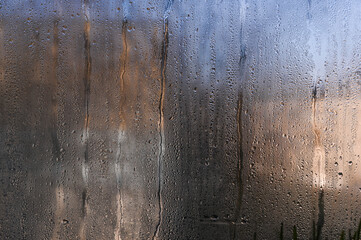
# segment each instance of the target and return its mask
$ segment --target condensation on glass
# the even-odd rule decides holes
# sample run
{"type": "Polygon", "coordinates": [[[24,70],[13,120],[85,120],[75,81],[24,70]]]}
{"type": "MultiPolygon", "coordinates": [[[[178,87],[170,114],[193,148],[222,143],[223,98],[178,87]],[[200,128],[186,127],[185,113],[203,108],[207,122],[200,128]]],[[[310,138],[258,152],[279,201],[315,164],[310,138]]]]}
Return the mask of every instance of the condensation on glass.
{"type": "Polygon", "coordinates": [[[361,2],[356,0],[336,1],[267,1],[263,0],[215,1],[168,0],[156,1],[35,0],[31,1],[5,0],[0,3],[0,239],[276,239],[283,234],[285,239],[291,239],[295,225],[299,239],[337,239],[343,230],[356,229],[360,218],[361,108],[361,2]]]}

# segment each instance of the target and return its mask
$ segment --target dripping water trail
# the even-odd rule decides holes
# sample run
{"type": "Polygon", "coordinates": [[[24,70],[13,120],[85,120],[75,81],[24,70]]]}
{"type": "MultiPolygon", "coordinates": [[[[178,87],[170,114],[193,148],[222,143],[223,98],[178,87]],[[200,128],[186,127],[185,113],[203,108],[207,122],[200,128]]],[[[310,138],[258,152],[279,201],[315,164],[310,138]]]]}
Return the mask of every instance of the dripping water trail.
{"type": "Polygon", "coordinates": [[[57,75],[58,61],[59,36],[58,35],[58,20],[54,20],[54,28],[53,32],[54,34],[53,39],[53,43],[51,48],[52,62],[52,67],[50,79],[51,79],[51,112],[52,110],[51,119],[51,127],[50,131],[53,149],[53,154],[56,159],[54,160],[58,161],[60,157],[60,145],[57,133],[58,109],[57,93],[58,83],[57,75]]]}
{"type": "Polygon", "coordinates": [[[88,212],[88,199],[87,192],[86,188],[84,188],[82,193],[81,212],[81,218],[82,220],[80,228],[80,239],[82,240],[86,240],[85,225],[85,219],[88,212]]]}
{"type": "Polygon", "coordinates": [[[65,201],[64,191],[62,186],[58,186],[55,191],[56,199],[56,206],[54,222],[55,222],[55,227],[54,227],[51,239],[53,240],[57,240],[60,239],[59,233],[60,235],[60,223],[62,219],[62,217],[64,213],[64,199],[65,201]]]}
{"type": "MultiPolygon", "coordinates": [[[[153,235],[153,239],[155,239],[159,233],[159,231],[162,221],[163,212],[162,189],[162,166],[164,146],[164,97],[165,87],[166,75],[165,77],[167,60],[168,44],[169,37],[168,34],[168,19],[167,15],[164,19],[164,30],[162,47],[161,58],[161,80],[160,85],[159,108],[159,140],[160,138],[159,144],[158,167],[158,189],[157,194],[159,206],[159,220],[156,226],[156,229],[153,235]]],[[[170,6],[168,2],[167,10],[168,12],[170,6]]]]}
{"type": "MultiPolygon", "coordinates": [[[[230,239],[236,240],[236,232],[237,222],[239,219],[241,212],[243,193],[243,187],[242,176],[243,168],[244,154],[242,146],[243,140],[242,129],[243,123],[242,119],[243,103],[243,89],[241,85],[240,87],[237,105],[237,113],[236,117],[237,129],[237,139],[238,145],[237,152],[238,156],[237,169],[237,185],[238,189],[236,202],[236,206],[234,215],[234,219],[230,223],[230,239]]],[[[241,19],[241,24],[240,53],[239,66],[240,74],[242,79],[244,78],[246,54],[242,36],[243,36],[243,23],[244,19],[241,19]]],[[[246,10],[245,3],[242,3],[241,12],[241,17],[246,10]]]]}
{"type": "MultiPolygon", "coordinates": [[[[124,79],[126,68],[126,61],[128,56],[127,55],[128,49],[126,31],[127,33],[127,20],[125,19],[122,24],[122,39],[123,49],[121,59],[122,63],[122,67],[120,75],[120,85],[121,83],[120,89],[121,93],[125,94],[124,93],[124,79]]],[[[123,95],[122,97],[123,101],[122,102],[123,104],[125,99],[123,95]]]]}
{"type": "Polygon", "coordinates": [[[317,238],[315,239],[320,240],[321,238],[322,230],[324,223],[324,219],[325,215],[324,210],[324,190],[322,189],[320,189],[318,199],[318,213],[317,230],[317,238]]]}
{"type": "Polygon", "coordinates": [[[84,26],[84,31],[83,36],[84,40],[85,60],[85,64],[83,81],[84,85],[84,95],[85,115],[85,119],[84,128],[85,132],[84,141],[85,145],[84,158],[85,165],[88,161],[88,152],[89,144],[88,140],[89,134],[89,110],[90,92],[91,66],[91,62],[92,62],[90,50],[91,45],[90,44],[90,24],[89,20],[88,15],[86,12],[85,15],[86,20],[84,26]]]}
{"type": "Polygon", "coordinates": [[[232,223],[231,221],[232,226],[231,229],[232,239],[236,239],[236,224],[238,219],[239,219],[241,208],[243,193],[242,173],[243,169],[243,158],[244,158],[242,146],[243,139],[242,132],[242,117],[243,95],[244,94],[240,93],[238,101],[237,112],[237,132],[238,144],[238,148],[237,177],[237,183],[238,189],[235,214],[232,223]]]}
{"type": "Polygon", "coordinates": [[[317,88],[316,83],[312,90],[312,126],[315,137],[315,145],[316,147],[320,147],[321,145],[320,137],[320,133],[317,127],[316,122],[316,113],[317,95],[317,88]]]}
{"type": "Polygon", "coordinates": [[[88,4],[88,0],[83,0],[82,6],[84,11],[84,15],[85,19],[83,36],[84,42],[84,74],[83,78],[84,90],[84,103],[85,113],[84,126],[83,141],[85,146],[84,153],[84,161],[82,165],[83,179],[85,185],[82,194],[82,218],[80,230],[80,239],[86,239],[85,228],[85,219],[87,215],[88,210],[87,197],[88,173],[89,147],[89,110],[91,75],[91,70],[92,62],[91,55],[90,30],[90,22],[88,4]]]}
{"type": "MultiPolygon", "coordinates": [[[[59,41],[58,26],[59,21],[57,18],[53,23],[53,40],[51,48],[51,54],[52,58],[51,67],[51,73],[50,77],[51,81],[51,112],[52,110],[51,119],[51,123],[50,132],[52,144],[52,150],[54,159],[54,163],[60,161],[61,156],[59,139],[57,133],[58,111],[58,102],[56,94],[57,94],[58,84],[57,72],[58,66],[59,41]]],[[[64,209],[64,193],[63,188],[61,185],[55,188],[56,210],[54,214],[54,221],[55,225],[52,234],[52,239],[59,239],[60,224],[62,217],[64,209]]],[[[58,164],[56,164],[56,179],[61,171],[61,166],[58,164]]]]}
{"type": "Polygon", "coordinates": [[[115,168],[117,188],[118,192],[116,202],[117,200],[117,220],[115,229],[114,234],[115,240],[119,240],[122,238],[120,237],[122,222],[123,222],[122,215],[123,206],[121,194],[122,194],[121,189],[121,144],[123,136],[124,122],[124,116],[123,107],[125,103],[125,97],[124,84],[125,80],[124,78],[126,70],[126,64],[128,48],[126,35],[127,29],[127,20],[125,19],[122,24],[122,41],[123,49],[120,60],[121,64],[120,77],[120,93],[121,95],[119,115],[120,122],[118,132],[118,150],[116,155],[116,159],[115,168]]]}
{"type": "Polygon", "coordinates": [[[324,163],[324,150],[322,145],[321,136],[321,132],[317,126],[316,119],[317,95],[317,87],[315,82],[312,91],[312,126],[315,138],[314,158],[313,161],[314,171],[314,181],[319,188],[317,192],[318,210],[318,215],[317,228],[315,234],[317,240],[321,239],[321,234],[324,223],[324,192],[323,188],[325,180],[324,163]],[[317,172],[318,176],[315,175],[317,172]]]}
{"type": "Polygon", "coordinates": [[[309,21],[312,17],[311,10],[312,4],[312,0],[308,0],[307,3],[308,1],[307,8],[307,18],[309,21]]]}
{"type": "Polygon", "coordinates": [[[87,191],[85,188],[82,193],[82,197],[81,212],[82,218],[85,218],[87,211],[86,213],[87,208],[86,210],[87,202],[87,191]]]}
{"type": "Polygon", "coordinates": [[[315,184],[321,188],[323,187],[325,181],[324,156],[324,150],[322,144],[321,136],[321,132],[318,126],[317,125],[316,117],[317,101],[317,90],[316,83],[312,91],[312,129],[314,134],[315,140],[314,149],[313,166],[314,184],[315,184]]]}

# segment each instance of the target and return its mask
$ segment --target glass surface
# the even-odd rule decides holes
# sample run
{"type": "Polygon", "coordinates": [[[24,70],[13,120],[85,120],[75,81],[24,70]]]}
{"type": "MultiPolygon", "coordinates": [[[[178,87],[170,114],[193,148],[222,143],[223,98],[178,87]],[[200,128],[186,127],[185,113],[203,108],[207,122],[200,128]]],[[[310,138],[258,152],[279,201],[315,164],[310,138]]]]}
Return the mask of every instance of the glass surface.
{"type": "Polygon", "coordinates": [[[294,225],[299,239],[337,239],[343,231],[356,230],[361,216],[360,202],[361,184],[360,164],[361,120],[361,2],[357,0],[333,1],[287,1],[265,0],[213,1],[169,0],[156,1],[34,0],[6,0],[0,2],[0,239],[279,239],[281,234],[286,239],[292,239],[294,225]]]}

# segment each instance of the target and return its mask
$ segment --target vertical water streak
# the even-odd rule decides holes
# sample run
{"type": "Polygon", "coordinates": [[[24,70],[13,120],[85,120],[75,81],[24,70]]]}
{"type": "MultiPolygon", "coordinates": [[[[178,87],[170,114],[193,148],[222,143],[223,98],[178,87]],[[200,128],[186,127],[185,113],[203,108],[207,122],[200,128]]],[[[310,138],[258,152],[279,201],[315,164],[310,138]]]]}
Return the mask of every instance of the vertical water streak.
{"type": "Polygon", "coordinates": [[[55,224],[55,227],[54,227],[51,239],[53,240],[57,240],[61,239],[60,236],[60,226],[62,219],[64,210],[64,206],[65,198],[64,191],[62,186],[58,186],[56,189],[55,196],[56,194],[56,207],[54,220],[55,224]]]}
{"type": "Polygon", "coordinates": [[[59,21],[57,18],[54,22],[53,35],[53,43],[51,47],[51,54],[52,62],[50,78],[51,84],[50,83],[51,97],[51,123],[50,132],[53,149],[52,149],[55,160],[58,161],[60,160],[60,145],[57,133],[58,110],[57,90],[58,86],[57,70],[58,68],[59,40],[58,25],[59,21]]]}
{"type": "Polygon", "coordinates": [[[315,82],[312,92],[312,127],[315,138],[314,150],[313,165],[313,170],[314,178],[313,178],[315,186],[317,185],[317,199],[318,203],[317,207],[318,217],[317,225],[316,240],[321,239],[321,234],[324,223],[324,189],[323,189],[325,182],[325,152],[322,143],[321,134],[320,130],[317,125],[316,119],[317,105],[317,87],[315,82]]]}
{"type": "Polygon", "coordinates": [[[237,168],[237,187],[238,189],[236,202],[234,218],[231,222],[231,232],[230,230],[231,235],[231,239],[236,239],[236,226],[238,220],[240,216],[242,200],[243,192],[242,174],[243,168],[243,153],[242,144],[243,140],[242,131],[242,113],[243,97],[242,93],[240,93],[237,105],[237,138],[238,146],[237,153],[238,157],[237,168]]]}
{"type": "MultiPolygon", "coordinates": [[[[84,52],[85,56],[84,61],[84,73],[83,77],[84,89],[84,107],[85,113],[84,124],[83,141],[85,146],[84,157],[84,163],[83,165],[87,168],[89,144],[88,140],[89,136],[89,108],[91,76],[91,59],[90,46],[91,48],[90,39],[90,22],[89,18],[88,1],[84,0],[83,3],[83,7],[85,20],[84,27],[83,37],[84,41],[84,52]]],[[[84,182],[87,183],[87,179],[85,177],[84,182]]]]}
{"type": "Polygon", "coordinates": [[[121,234],[122,216],[122,206],[121,193],[119,189],[118,188],[118,192],[116,196],[117,205],[116,214],[116,226],[114,232],[114,240],[121,240],[121,234]]]}
{"type": "Polygon", "coordinates": [[[90,95],[91,73],[91,61],[92,63],[90,47],[91,49],[90,36],[90,31],[91,27],[90,20],[89,8],[89,4],[88,0],[83,0],[82,4],[83,14],[85,19],[84,26],[83,34],[84,44],[84,73],[83,77],[84,91],[84,108],[85,113],[83,133],[83,142],[85,146],[84,153],[84,159],[82,165],[83,180],[85,185],[82,194],[82,217],[80,229],[80,238],[85,240],[86,238],[85,228],[87,212],[88,212],[87,196],[88,174],[89,146],[89,107],[90,95]]]}
{"type": "Polygon", "coordinates": [[[317,108],[317,87],[315,84],[312,91],[312,128],[314,135],[315,139],[314,148],[313,167],[314,177],[314,182],[318,187],[323,188],[325,183],[325,152],[322,144],[321,133],[321,132],[317,125],[317,119],[316,121],[317,115],[316,116],[317,108]]]}
{"type": "Polygon", "coordinates": [[[324,191],[322,188],[319,190],[318,197],[318,215],[317,228],[316,239],[319,240],[321,239],[322,229],[324,225],[325,220],[324,203],[324,191]]]}
{"type": "MultiPolygon", "coordinates": [[[[60,174],[61,170],[61,166],[59,163],[61,157],[60,150],[60,145],[58,136],[57,132],[58,112],[58,103],[57,96],[58,82],[57,73],[58,67],[59,45],[59,28],[58,30],[59,19],[55,19],[53,23],[53,40],[51,48],[51,59],[52,57],[50,76],[51,107],[50,134],[52,145],[53,160],[55,163],[56,169],[56,177],[60,174]]],[[[64,209],[64,195],[63,188],[59,182],[59,186],[55,189],[56,205],[56,210],[54,216],[54,222],[55,224],[52,235],[52,239],[59,239],[59,233],[61,221],[64,209]]]]}
{"type": "Polygon", "coordinates": [[[242,179],[243,165],[244,155],[242,145],[243,141],[242,128],[243,124],[242,120],[243,104],[243,84],[245,69],[245,61],[246,55],[243,47],[244,45],[244,26],[246,15],[246,5],[245,0],[241,0],[240,3],[239,13],[240,19],[240,28],[241,26],[240,35],[240,48],[241,48],[239,64],[239,71],[241,79],[240,88],[238,97],[236,121],[237,125],[237,141],[238,145],[237,152],[238,159],[237,164],[237,186],[238,190],[237,194],[236,205],[234,216],[234,219],[232,220],[230,225],[231,229],[230,228],[231,239],[236,239],[236,232],[237,222],[240,216],[241,212],[243,192],[243,184],[242,179]]]}
{"type": "Polygon", "coordinates": [[[307,19],[307,23],[310,33],[310,37],[308,41],[309,46],[312,53],[312,59],[315,65],[311,74],[312,78],[312,92],[311,96],[312,100],[311,107],[312,111],[311,120],[312,131],[314,135],[314,150],[312,163],[313,185],[314,193],[317,204],[315,207],[315,219],[317,215],[317,229],[314,225],[314,237],[317,239],[321,239],[321,234],[324,223],[324,187],[326,182],[325,155],[325,150],[322,141],[321,129],[317,121],[317,114],[319,102],[318,93],[319,76],[324,74],[323,64],[324,66],[324,53],[317,44],[321,41],[321,45],[325,41],[317,31],[312,18],[312,1],[308,0],[307,19]]]}
{"type": "Polygon", "coordinates": [[[164,139],[165,141],[164,130],[164,96],[165,92],[166,70],[167,59],[169,35],[168,34],[168,18],[172,4],[173,4],[173,0],[168,0],[165,12],[163,19],[163,37],[161,57],[161,78],[160,82],[159,109],[159,122],[158,126],[159,132],[159,142],[158,167],[158,189],[157,193],[159,212],[159,219],[154,233],[152,239],[156,239],[159,233],[160,227],[162,223],[163,210],[162,187],[162,170],[163,170],[162,166],[163,156],[165,150],[165,146],[164,139]]]}
{"type": "Polygon", "coordinates": [[[125,18],[122,23],[122,31],[121,33],[123,50],[120,59],[120,65],[121,63],[120,72],[120,92],[119,119],[120,123],[118,129],[118,138],[117,147],[118,145],[116,156],[115,169],[117,188],[118,193],[117,194],[117,212],[116,217],[117,215],[116,226],[114,232],[114,236],[115,240],[120,240],[121,238],[120,234],[121,234],[122,221],[123,209],[122,197],[121,186],[121,179],[122,175],[121,174],[122,170],[121,161],[121,144],[124,138],[124,126],[125,122],[123,108],[126,100],[125,95],[124,87],[126,67],[128,54],[127,35],[126,37],[127,29],[127,21],[125,18]]]}

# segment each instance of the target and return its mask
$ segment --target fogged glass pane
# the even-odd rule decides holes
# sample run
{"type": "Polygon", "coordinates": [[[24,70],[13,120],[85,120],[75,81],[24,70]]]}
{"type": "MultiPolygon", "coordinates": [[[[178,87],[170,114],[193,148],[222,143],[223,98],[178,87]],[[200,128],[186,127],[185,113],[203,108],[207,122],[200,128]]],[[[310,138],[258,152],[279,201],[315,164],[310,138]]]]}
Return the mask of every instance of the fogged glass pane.
{"type": "Polygon", "coordinates": [[[361,177],[359,173],[361,130],[360,124],[361,60],[361,2],[356,0],[338,1],[273,1],[257,0],[221,1],[129,1],[64,0],[50,1],[35,0],[31,1],[0,1],[0,223],[0,239],[296,239],[359,239],[361,177]]]}

